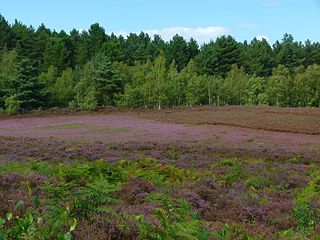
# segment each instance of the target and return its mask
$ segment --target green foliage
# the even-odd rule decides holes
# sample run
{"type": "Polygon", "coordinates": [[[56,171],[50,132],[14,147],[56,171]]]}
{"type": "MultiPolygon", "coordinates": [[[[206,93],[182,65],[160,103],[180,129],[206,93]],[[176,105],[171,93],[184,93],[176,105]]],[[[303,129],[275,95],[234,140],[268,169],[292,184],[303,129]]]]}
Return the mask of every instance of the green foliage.
{"type": "Polygon", "coordinates": [[[294,82],[291,75],[290,74],[289,69],[282,65],[279,65],[278,67],[273,70],[273,74],[271,78],[269,78],[268,89],[267,91],[269,95],[269,99],[273,102],[271,102],[272,105],[281,106],[291,106],[295,103],[293,103],[294,97],[293,92],[294,94],[294,82]]]}
{"type": "Polygon", "coordinates": [[[200,220],[197,219],[197,215],[191,211],[190,207],[186,201],[181,199],[174,199],[164,194],[153,194],[148,197],[149,201],[152,201],[157,203],[159,207],[154,210],[154,216],[160,221],[160,225],[153,224],[149,224],[146,222],[141,221],[139,227],[141,230],[141,239],[146,239],[208,239],[210,232],[205,229],[200,220]]]}
{"type": "Polygon", "coordinates": [[[266,39],[259,40],[255,38],[250,42],[238,42],[231,36],[222,36],[200,47],[194,39],[187,41],[181,36],[176,35],[166,43],[158,34],[153,39],[147,34],[142,32],[138,34],[132,33],[126,38],[114,34],[108,35],[98,23],[92,24],[89,30],[80,32],[74,29],[69,33],[52,31],[43,24],[36,30],[17,21],[13,25],[9,23],[0,15],[0,30],[1,34],[0,47],[0,109],[5,109],[5,100],[14,94],[21,103],[21,110],[54,107],[69,107],[93,110],[103,106],[107,106],[156,108],[198,105],[225,105],[232,104],[265,105],[298,107],[320,107],[320,73],[319,69],[320,59],[320,44],[308,40],[303,43],[295,41],[291,35],[285,34],[282,40],[271,46],[266,39]]]}
{"type": "Polygon", "coordinates": [[[225,177],[226,183],[230,185],[234,183],[242,180],[245,176],[245,171],[243,165],[239,162],[235,162],[229,170],[225,177]]]}
{"type": "Polygon", "coordinates": [[[10,114],[16,114],[20,112],[21,110],[21,105],[22,101],[19,100],[16,94],[10,96],[5,99],[5,111],[10,114]]]}
{"type": "Polygon", "coordinates": [[[240,68],[236,65],[232,65],[230,70],[222,84],[222,99],[225,103],[237,105],[242,104],[244,103],[243,99],[244,99],[247,77],[243,69],[240,68]]]}
{"type": "Polygon", "coordinates": [[[263,189],[264,187],[268,187],[271,183],[271,182],[270,178],[263,176],[253,176],[249,178],[246,181],[246,185],[253,187],[257,189],[263,189]]]}
{"type": "Polygon", "coordinates": [[[33,64],[29,59],[24,58],[16,65],[16,73],[5,80],[4,84],[2,92],[3,92],[3,99],[9,98],[9,102],[10,101],[16,102],[14,104],[10,103],[12,105],[18,106],[19,104],[22,109],[30,109],[39,107],[43,105],[43,103],[46,99],[46,95],[45,86],[36,76],[36,70],[33,64]]]}
{"type": "Polygon", "coordinates": [[[48,100],[48,104],[49,106],[53,106],[57,104],[57,100],[56,98],[58,93],[55,87],[56,87],[56,83],[58,76],[58,71],[57,67],[51,65],[48,69],[47,72],[42,72],[39,76],[39,80],[46,84],[46,88],[49,93],[48,100]]]}
{"type": "MultiPolygon", "coordinates": [[[[15,215],[11,212],[7,213],[6,219],[0,218],[0,240],[13,239],[48,239],[54,234],[47,229],[43,229],[43,224],[46,224],[46,221],[44,221],[43,216],[40,216],[40,212],[36,211],[37,205],[34,210],[33,208],[32,211],[25,213],[23,216],[15,215]]],[[[68,225],[70,226],[69,230],[64,234],[59,232],[56,239],[67,240],[71,240],[72,236],[71,232],[74,231],[77,225],[77,221],[74,217],[67,221],[68,225]]],[[[16,210],[24,205],[24,201],[20,200],[15,204],[15,210],[16,210]]],[[[59,221],[63,221],[60,218],[59,221]]]]}
{"type": "Polygon", "coordinates": [[[271,75],[271,71],[275,64],[274,61],[274,53],[272,47],[271,47],[266,39],[258,40],[255,37],[250,43],[249,45],[244,45],[243,50],[245,51],[244,53],[246,60],[244,64],[244,66],[247,72],[258,76],[269,76],[271,75]]]}
{"type": "Polygon", "coordinates": [[[314,230],[315,227],[318,222],[318,218],[319,210],[314,206],[313,206],[312,202],[316,200],[320,201],[320,194],[318,186],[320,179],[319,171],[314,179],[300,192],[297,195],[295,201],[295,205],[293,211],[293,215],[301,229],[308,232],[312,230],[314,230]]]}
{"type": "Polygon", "coordinates": [[[116,98],[116,93],[122,92],[122,80],[120,74],[115,70],[114,70],[110,61],[106,56],[102,54],[97,54],[93,60],[94,68],[93,82],[96,93],[97,101],[100,106],[109,105],[114,105],[116,98]]]}
{"type": "MultiPolygon", "coordinates": [[[[0,219],[0,234],[5,239],[14,236],[18,239],[70,239],[79,219],[88,219],[95,214],[102,214],[111,221],[116,216],[118,220],[119,228],[125,228],[129,221],[135,221],[139,227],[139,236],[143,239],[180,239],[207,239],[210,233],[198,218],[198,214],[192,210],[186,200],[174,198],[167,193],[154,193],[148,195],[146,200],[157,205],[152,211],[152,216],[159,221],[160,225],[146,219],[141,215],[121,215],[111,207],[119,203],[116,194],[120,187],[131,178],[142,178],[162,186],[179,183],[188,179],[197,179],[197,175],[189,171],[172,166],[159,164],[155,160],[145,159],[135,162],[122,160],[114,165],[109,164],[103,159],[93,162],[77,162],[69,164],[40,162],[31,159],[28,163],[12,163],[2,168],[1,172],[18,172],[26,174],[34,172],[51,178],[53,182],[45,182],[36,187],[42,192],[41,200],[31,191],[32,208],[28,207],[23,215],[8,214],[10,220],[0,219]],[[45,206],[46,211],[38,211],[45,206]]],[[[16,209],[20,208],[26,203],[22,200],[16,202],[16,209]]]]}
{"type": "Polygon", "coordinates": [[[99,106],[97,98],[97,93],[95,89],[96,88],[90,87],[92,88],[89,88],[83,100],[83,102],[80,106],[81,108],[89,110],[94,110],[99,106]]]}
{"type": "Polygon", "coordinates": [[[58,68],[60,73],[63,70],[70,64],[70,52],[68,48],[66,46],[68,43],[68,38],[64,32],[61,32],[61,35],[55,36],[50,37],[50,38],[45,49],[44,50],[43,57],[44,65],[47,69],[50,66],[54,66],[58,68]]]}
{"type": "MultiPolygon", "coordinates": [[[[175,194],[175,189],[183,188],[203,177],[209,173],[202,173],[192,170],[182,169],[169,164],[161,164],[153,159],[146,158],[133,161],[121,160],[111,164],[102,159],[95,161],[76,161],[68,163],[50,163],[31,159],[25,162],[10,162],[10,164],[1,166],[0,174],[19,173],[27,179],[32,179],[33,173],[44,176],[44,181],[36,186],[31,187],[29,180],[23,182],[18,188],[26,187],[26,195],[17,200],[13,211],[0,216],[0,239],[69,239],[73,237],[73,232],[83,228],[77,223],[90,222],[97,216],[103,217],[98,221],[103,221],[107,224],[112,223],[121,232],[127,234],[133,233],[140,239],[214,239],[218,240],[227,239],[251,239],[243,225],[238,225],[231,223],[214,223],[222,226],[222,229],[213,231],[209,229],[209,223],[205,222],[200,212],[195,212],[196,208],[180,196],[175,194]],[[134,198],[139,196],[139,205],[128,205],[123,194],[134,198]],[[140,206],[147,206],[147,213],[139,211],[140,206]],[[149,183],[153,190],[143,190],[149,183]],[[133,192],[127,189],[128,183],[133,192]],[[141,190],[141,185],[143,194],[139,194],[141,190]],[[135,182],[131,180],[141,179],[135,182]]],[[[318,211],[316,207],[319,200],[319,171],[316,165],[310,168],[310,183],[298,193],[294,202],[293,216],[296,220],[299,228],[278,232],[274,236],[283,239],[316,239],[315,227],[318,223],[318,211]]],[[[227,173],[219,180],[225,180],[228,187],[236,182],[245,182],[256,195],[250,195],[253,201],[259,200],[258,191],[270,185],[271,179],[257,175],[247,178],[244,166],[240,159],[235,158],[221,160],[215,165],[228,169],[227,173]]],[[[259,239],[264,239],[264,236],[254,235],[259,239]]],[[[273,189],[271,185],[269,190],[273,189]]],[[[201,200],[200,204],[204,204],[201,200]]]]}
{"type": "MultiPolygon", "coordinates": [[[[108,164],[103,160],[99,160],[94,163],[75,163],[70,165],[64,164],[50,164],[32,160],[25,165],[19,164],[13,164],[4,168],[4,172],[9,171],[28,172],[35,171],[43,175],[56,179],[56,183],[45,182],[39,187],[46,197],[39,200],[37,196],[29,196],[32,198],[33,208],[28,210],[23,216],[14,216],[14,222],[10,221],[10,225],[4,224],[1,218],[2,228],[3,234],[7,236],[15,236],[15,239],[47,239],[71,239],[71,232],[75,230],[77,223],[77,218],[83,218],[88,217],[95,213],[108,211],[112,212],[108,206],[117,202],[112,195],[119,188],[119,184],[126,179],[117,169],[108,164]],[[43,212],[38,211],[40,207],[46,206],[47,210],[43,212]]],[[[24,201],[20,200],[16,203],[16,210],[24,205],[24,201]]]]}
{"type": "Polygon", "coordinates": [[[125,54],[123,46],[124,44],[123,45],[124,40],[120,38],[119,38],[112,33],[111,36],[107,36],[107,40],[103,43],[102,47],[102,51],[107,55],[112,62],[119,62],[124,60],[125,58],[125,54]]]}
{"type": "Polygon", "coordinates": [[[264,95],[264,89],[265,83],[264,79],[265,78],[253,76],[246,81],[245,86],[244,95],[242,95],[241,100],[244,103],[248,105],[257,105],[266,104],[268,103],[268,99],[266,95],[265,93],[264,95]]]}
{"type": "Polygon", "coordinates": [[[315,227],[316,221],[316,210],[312,208],[309,204],[298,199],[296,203],[296,205],[294,209],[294,216],[297,220],[300,227],[304,229],[312,229],[315,227]]]}
{"type": "Polygon", "coordinates": [[[181,183],[186,180],[197,180],[200,176],[199,174],[191,172],[190,170],[178,168],[170,164],[166,164],[166,165],[159,163],[153,159],[146,158],[142,160],[133,162],[124,160],[120,160],[118,167],[121,171],[125,171],[126,175],[133,176],[147,180],[153,183],[158,186],[164,186],[170,184],[177,184],[181,183]]]}
{"type": "Polygon", "coordinates": [[[304,234],[300,232],[295,231],[292,229],[287,229],[289,230],[285,230],[280,232],[276,234],[278,238],[283,239],[294,240],[303,239],[307,239],[304,236],[304,234]]]}
{"type": "Polygon", "coordinates": [[[196,71],[196,66],[193,60],[190,60],[190,61],[186,67],[181,71],[182,78],[186,78],[183,80],[186,82],[186,86],[185,97],[186,105],[190,106],[194,105],[198,105],[202,102],[200,102],[202,96],[203,88],[204,88],[202,78],[199,77],[196,71]]]}
{"type": "Polygon", "coordinates": [[[17,71],[16,66],[18,62],[18,58],[17,51],[14,49],[10,51],[3,51],[2,54],[1,59],[0,76],[9,76],[16,75],[17,73],[17,71]]]}
{"type": "Polygon", "coordinates": [[[75,82],[75,77],[72,68],[68,68],[62,72],[61,76],[57,78],[52,86],[51,93],[52,101],[58,106],[67,106],[67,105],[73,98],[73,94],[75,82]]]}
{"type": "Polygon", "coordinates": [[[198,64],[200,69],[200,73],[210,75],[225,77],[230,70],[233,64],[239,64],[241,59],[241,52],[240,45],[233,37],[229,36],[222,36],[217,38],[215,42],[211,42],[203,46],[199,54],[196,58],[198,64]]]}
{"type": "Polygon", "coordinates": [[[147,76],[146,75],[147,80],[145,84],[145,88],[147,89],[147,99],[148,105],[154,106],[156,108],[161,109],[164,101],[166,100],[165,91],[166,68],[166,60],[163,52],[161,52],[154,62],[153,67],[152,65],[151,70],[147,76]]]}
{"type": "Polygon", "coordinates": [[[232,159],[227,158],[225,159],[221,159],[223,160],[219,161],[219,164],[218,162],[219,166],[232,166],[230,167],[234,166],[238,161],[239,163],[239,159],[237,158],[230,158],[232,159]]]}
{"type": "Polygon", "coordinates": [[[235,224],[231,224],[225,223],[227,224],[224,224],[222,229],[214,232],[212,234],[210,237],[210,239],[217,240],[230,240],[234,239],[249,240],[256,240],[256,238],[251,237],[246,234],[243,228],[235,224]]]}
{"type": "Polygon", "coordinates": [[[149,103],[151,96],[150,82],[148,80],[148,75],[153,67],[151,62],[149,60],[144,64],[137,63],[135,66],[130,67],[122,64],[117,66],[117,69],[120,69],[123,74],[124,72],[124,79],[127,84],[126,84],[124,88],[124,92],[121,96],[117,102],[118,106],[131,107],[150,107],[150,103],[149,103]]]}
{"type": "Polygon", "coordinates": [[[169,44],[169,61],[175,60],[177,67],[177,68],[179,71],[186,67],[190,59],[190,56],[191,52],[189,52],[188,45],[188,44],[182,36],[176,35],[175,34],[169,44]]]}
{"type": "Polygon", "coordinates": [[[121,77],[119,73],[113,68],[111,63],[105,55],[101,54],[97,54],[92,61],[86,64],[81,74],[80,81],[76,84],[75,89],[75,101],[78,107],[86,109],[93,110],[99,106],[114,105],[117,100],[118,94],[122,91],[123,85],[121,77]]]}

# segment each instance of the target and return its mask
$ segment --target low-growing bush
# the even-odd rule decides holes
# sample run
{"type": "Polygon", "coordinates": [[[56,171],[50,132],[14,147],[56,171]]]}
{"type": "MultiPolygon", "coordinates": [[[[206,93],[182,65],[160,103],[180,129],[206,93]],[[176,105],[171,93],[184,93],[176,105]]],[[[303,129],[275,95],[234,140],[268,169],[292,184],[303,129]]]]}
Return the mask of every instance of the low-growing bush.
{"type": "Polygon", "coordinates": [[[253,239],[300,239],[317,239],[320,200],[319,195],[319,169],[315,166],[309,168],[309,174],[300,170],[301,168],[290,163],[280,165],[281,173],[287,169],[291,172],[283,176],[277,176],[277,168],[267,169],[265,164],[253,165],[245,160],[229,159],[217,162],[214,169],[181,168],[171,164],[167,164],[151,158],[142,158],[138,160],[121,160],[110,163],[102,159],[94,161],[78,160],[63,163],[38,161],[33,159],[23,162],[12,162],[0,166],[0,240],[5,239],[102,239],[211,239],[215,240],[232,239],[253,239]],[[290,186],[282,190],[276,187],[287,179],[290,186]],[[299,183],[294,183],[294,179],[298,179],[299,183]],[[259,169],[260,175],[254,169],[259,169]]]}
{"type": "Polygon", "coordinates": [[[261,189],[265,187],[268,187],[271,183],[271,181],[269,177],[265,176],[252,176],[246,180],[246,185],[253,187],[257,189],[261,189]]]}
{"type": "Polygon", "coordinates": [[[21,110],[21,105],[22,101],[19,100],[17,95],[11,95],[5,99],[5,111],[10,114],[16,114],[20,112],[21,110]]]}
{"type": "Polygon", "coordinates": [[[318,221],[319,210],[317,207],[313,206],[313,202],[316,201],[320,201],[320,193],[318,185],[320,179],[320,175],[319,175],[306,186],[302,191],[297,194],[295,201],[295,205],[293,211],[293,215],[301,229],[308,232],[314,230],[315,227],[318,221]]]}
{"type": "Polygon", "coordinates": [[[243,164],[239,162],[235,162],[229,170],[225,177],[226,183],[230,185],[236,182],[243,180],[243,179],[245,176],[245,170],[243,164]]]}

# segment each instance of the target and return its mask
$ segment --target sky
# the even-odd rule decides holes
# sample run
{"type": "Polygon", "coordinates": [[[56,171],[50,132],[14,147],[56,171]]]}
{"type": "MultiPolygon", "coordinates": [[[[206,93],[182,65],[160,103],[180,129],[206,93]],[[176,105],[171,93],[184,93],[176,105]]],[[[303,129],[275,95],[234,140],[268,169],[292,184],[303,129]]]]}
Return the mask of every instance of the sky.
{"type": "Polygon", "coordinates": [[[98,22],[107,32],[125,35],[131,32],[137,33],[144,31],[151,35],[160,34],[164,40],[170,40],[175,33],[181,35],[188,39],[192,36],[201,44],[222,35],[232,35],[239,41],[265,38],[271,43],[282,39],[284,33],[292,34],[295,40],[300,41],[310,40],[320,42],[320,0],[27,0],[1,0],[0,7],[0,12],[11,24],[16,19],[27,25],[31,25],[36,28],[42,23],[48,27],[57,31],[64,30],[68,32],[74,28],[81,31],[89,28],[91,24],[98,22]]]}

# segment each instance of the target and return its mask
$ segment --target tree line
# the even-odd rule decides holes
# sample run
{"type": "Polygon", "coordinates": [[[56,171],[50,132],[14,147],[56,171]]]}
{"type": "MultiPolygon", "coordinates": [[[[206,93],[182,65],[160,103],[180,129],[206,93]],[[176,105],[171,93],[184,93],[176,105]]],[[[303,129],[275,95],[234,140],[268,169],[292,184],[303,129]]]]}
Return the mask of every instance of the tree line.
{"type": "Polygon", "coordinates": [[[101,106],[140,107],[157,108],[206,104],[213,105],[239,104],[305,107],[320,107],[320,43],[307,40],[303,43],[295,41],[291,34],[284,34],[283,39],[276,42],[271,46],[266,39],[259,40],[255,38],[250,42],[238,42],[231,36],[222,36],[200,46],[194,39],[187,40],[177,34],[169,41],[164,41],[159,35],[151,36],[142,32],[138,34],[132,33],[125,37],[112,34],[108,35],[98,23],[91,25],[87,32],[74,29],[69,33],[62,31],[58,32],[48,29],[42,24],[36,29],[31,26],[27,26],[17,20],[11,25],[0,15],[0,110],[12,113],[32,109],[58,107],[70,107],[88,109],[95,109],[101,106]]]}

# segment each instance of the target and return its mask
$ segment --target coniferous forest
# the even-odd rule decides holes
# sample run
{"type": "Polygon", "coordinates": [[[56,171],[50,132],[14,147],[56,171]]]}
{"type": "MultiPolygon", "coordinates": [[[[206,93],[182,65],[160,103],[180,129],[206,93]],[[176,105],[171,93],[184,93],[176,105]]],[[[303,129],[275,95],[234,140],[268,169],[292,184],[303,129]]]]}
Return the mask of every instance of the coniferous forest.
{"type": "Polygon", "coordinates": [[[87,31],[79,31],[75,29],[68,33],[64,31],[57,32],[48,28],[43,24],[36,28],[25,25],[17,20],[12,24],[0,15],[0,110],[12,113],[34,109],[43,109],[57,107],[66,107],[88,109],[92,110],[104,106],[132,107],[137,108],[157,108],[202,105],[262,105],[300,107],[320,107],[320,43],[311,41],[297,42],[291,34],[284,34],[283,38],[271,45],[266,39],[239,42],[231,36],[222,36],[210,42],[200,45],[193,39],[187,40],[177,34],[167,43],[159,35],[151,36],[142,32],[138,34],[132,33],[126,37],[107,34],[104,28],[97,23],[91,25],[87,31]]]}

